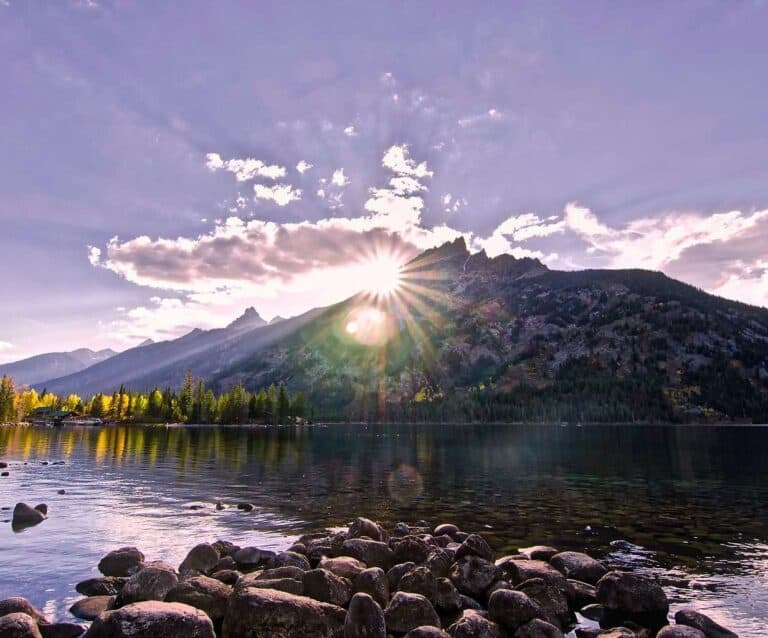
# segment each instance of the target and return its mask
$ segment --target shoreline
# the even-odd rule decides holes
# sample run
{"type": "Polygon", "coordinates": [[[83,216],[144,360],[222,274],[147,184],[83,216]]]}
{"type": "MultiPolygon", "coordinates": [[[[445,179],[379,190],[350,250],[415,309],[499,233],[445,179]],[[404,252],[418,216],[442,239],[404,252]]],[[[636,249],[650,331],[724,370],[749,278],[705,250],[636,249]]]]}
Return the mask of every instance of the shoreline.
{"type": "Polygon", "coordinates": [[[91,626],[69,622],[51,623],[23,597],[0,600],[0,635],[8,618],[39,628],[43,635],[94,638],[140,636],[196,636],[200,638],[244,638],[255,635],[279,635],[288,638],[353,636],[423,638],[468,638],[505,635],[520,638],[562,638],[571,631],[579,638],[592,638],[611,628],[614,637],[700,638],[714,635],[729,638],[737,636],[694,609],[683,608],[672,615],[666,594],[658,581],[631,571],[612,570],[587,554],[537,544],[503,556],[496,554],[481,534],[463,532],[454,524],[398,523],[389,529],[369,519],[358,517],[347,528],[327,528],[306,534],[282,551],[235,545],[227,541],[199,542],[177,566],[152,560],[135,547],[114,548],[97,565],[102,576],[79,581],[73,588],[83,596],[70,607],[70,614],[91,626]]]}

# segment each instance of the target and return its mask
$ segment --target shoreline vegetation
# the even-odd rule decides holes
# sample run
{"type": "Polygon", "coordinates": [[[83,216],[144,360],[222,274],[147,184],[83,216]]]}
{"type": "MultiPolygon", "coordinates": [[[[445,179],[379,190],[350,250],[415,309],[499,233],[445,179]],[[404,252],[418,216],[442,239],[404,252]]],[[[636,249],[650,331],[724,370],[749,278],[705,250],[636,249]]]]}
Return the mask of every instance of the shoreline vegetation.
{"type": "MultiPolygon", "coordinates": [[[[287,638],[388,638],[561,638],[572,630],[578,638],[651,638],[737,638],[736,634],[691,608],[678,609],[672,616],[668,599],[660,583],[653,578],[607,565],[584,553],[537,544],[500,557],[480,534],[462,532],[456,524],[398,523],[391,529],[359,516],[346,528],[333,528],[305,534],[284,551],[272,551],[253,546],[240,547],[228,541],[202,542],[191,549],[178,567],[148,559],[137,547],[123,547],[106,553],[97,566],[102,576],[87,578],[74,586],[82,597],[69,608],[73,617],[92,623],[52,622],[22,596],[0,600],[0,635],[108,638],[183,636],[195,638],[246,638],[254,635],[287,638]]],[[[35,524],[46,517],[47,507],[18,504],[16,510],[35,524]]]]}

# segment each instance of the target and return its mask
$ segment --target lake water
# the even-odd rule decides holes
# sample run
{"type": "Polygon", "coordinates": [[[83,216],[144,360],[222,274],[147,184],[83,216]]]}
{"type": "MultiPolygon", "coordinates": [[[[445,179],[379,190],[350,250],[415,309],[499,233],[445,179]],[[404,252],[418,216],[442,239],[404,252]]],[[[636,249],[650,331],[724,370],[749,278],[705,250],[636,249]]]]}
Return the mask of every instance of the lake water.
{"type": "Polygon", "coordinates": [[[389,523],[404,521],[456,522],[463,530],[482,533],[498,552],[539,543],[586,551],[616,565],[629,565],[662,575],[674,609],[689,602],[745,637],[765,636],[768,619],[768,428],[696,426],[365,426],[267,427],[0,427],[0,459],[9,463],[10,477],[0,478],[0,504],[5,510],[20,501],[49,504],[49,519],[20,533],[11,530],[9,510],[0,513],[0,598],[23,594],[55,618],[67,618],[67,607],[78,598],[73,584],[96,574],[96,563],[108,550],[125,545],[137,545],[150,558],[178,563],[195,543],[220,538],[272,548],[285,548],[296,535],[323,526],[342,526],[358,514],[389,523]],[[233,507],[240,500],[257,506],[248,514],[233,507]],[[223,512],[213,508],[218,499],[229,505],[223,512]]]}

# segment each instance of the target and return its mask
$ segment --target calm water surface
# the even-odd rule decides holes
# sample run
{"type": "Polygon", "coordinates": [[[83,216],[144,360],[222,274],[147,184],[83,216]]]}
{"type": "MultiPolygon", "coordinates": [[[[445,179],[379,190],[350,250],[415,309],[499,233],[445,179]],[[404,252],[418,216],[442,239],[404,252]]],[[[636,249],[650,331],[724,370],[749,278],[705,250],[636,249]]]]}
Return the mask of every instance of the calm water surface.
{"type": "Polygon", "coordinates": [[[296,535],[320,526],[342,526],[358,514],[390,523],[420,519],[456,522],[466,531],[480,532],[500,551],[541,543],[587,551],[615,565],[629,565],[661,575],[675,608],[689,602],[746,637],[766,636],[768,614],[768,427],[574,426],[333,426],[323,427],[232,428],[216,427],[176,428],[134,426],[42,428],[0,426],[0,459],[11,464],[0,482],[0,596],[25,595],[52,616],[63,619],[75,598],[74,583],[96,574],[95,564],[106,551],[124,545],[137,545],[150,558],[178,563],[195,543],[218,538],[281,549],[296,535]],[[20,533],[11,530],[9,508],[19,501],[49,504],[49,519],[20,533]],[[233,504],[245,500],[257,505],[252,513],[237,512],[233,504]],[[218,499],[231,506],[218,513],[212,506],[218,499]]]}

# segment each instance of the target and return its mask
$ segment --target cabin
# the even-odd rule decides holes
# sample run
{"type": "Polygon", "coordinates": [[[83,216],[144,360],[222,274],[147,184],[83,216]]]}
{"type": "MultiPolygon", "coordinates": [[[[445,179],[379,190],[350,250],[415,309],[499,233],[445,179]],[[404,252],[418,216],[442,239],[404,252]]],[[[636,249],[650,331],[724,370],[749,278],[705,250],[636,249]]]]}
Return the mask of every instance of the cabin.
{"type": "Polygon", "coordinates": [[[50,420],[57,424],[64,419],[76,415],[76,413],[71,411],[58,410],[58,409],[50,407],[39,407],[32,411],[31,418],[50,420]]]}

